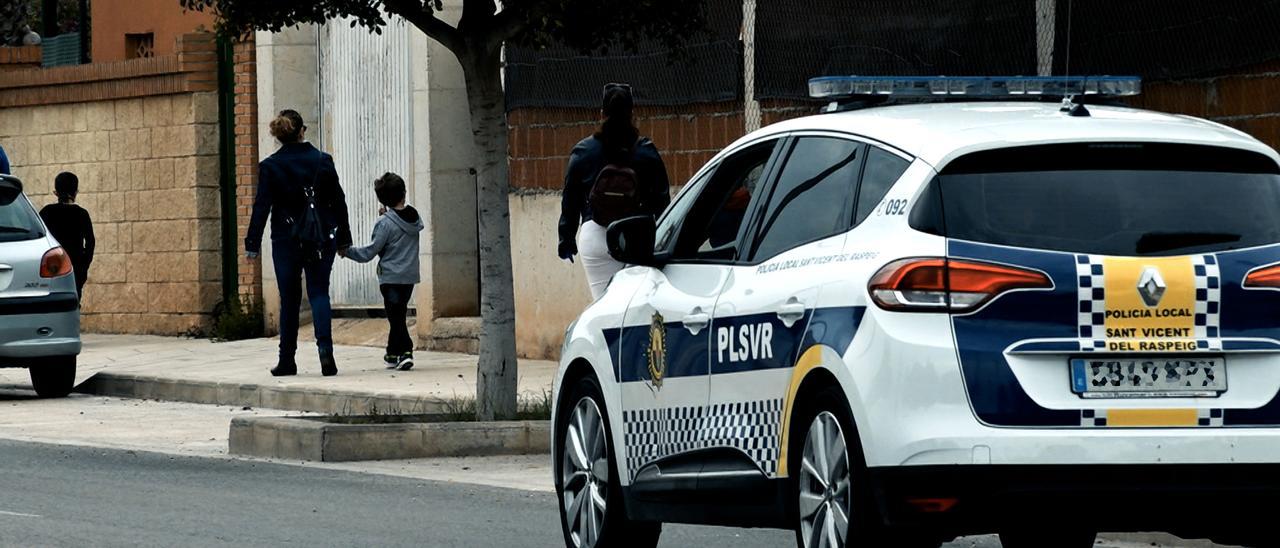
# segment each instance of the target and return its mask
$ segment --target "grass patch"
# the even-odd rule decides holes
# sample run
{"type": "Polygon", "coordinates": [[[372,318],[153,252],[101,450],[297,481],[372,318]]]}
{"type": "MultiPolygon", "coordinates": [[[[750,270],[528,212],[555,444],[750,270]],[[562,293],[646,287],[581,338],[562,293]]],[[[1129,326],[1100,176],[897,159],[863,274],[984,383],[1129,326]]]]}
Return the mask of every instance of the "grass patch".
{"type": "Polygon", "coordinates": [[[259,338],[264,336],[264,317],[261,305],[255,302],[245,302],[238,299],[229,302],[224,301],[215,306],[213,323],[209,334],[211,339],[217,342],[223,342],[259,338]]]}
{"type": "MultiPolygon", "coordinates": [[[[550,420],[553,406],[551,392],[545,389],[540,395],[519,396],[517,403],[517,411],[514,420],[550,420]]],[[[475,421],[478,405],[476,398],[470,397],[454,396],[444,403],[444,415],[452,418],[452,421],[463,422],[475,421]]]]}

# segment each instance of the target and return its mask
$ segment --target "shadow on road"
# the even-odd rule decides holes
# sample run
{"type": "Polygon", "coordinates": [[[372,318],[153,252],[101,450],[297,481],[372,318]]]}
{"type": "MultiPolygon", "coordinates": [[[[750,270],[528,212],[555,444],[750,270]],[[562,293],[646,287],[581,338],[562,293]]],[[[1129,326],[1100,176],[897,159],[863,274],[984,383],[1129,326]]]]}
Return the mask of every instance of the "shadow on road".
{"type": "Polygon", "coordinates": [[[35,400],[39,399],[33,390],[28,387],[17,385],[0,385],[0,402],[13,401],[35,400]]]}

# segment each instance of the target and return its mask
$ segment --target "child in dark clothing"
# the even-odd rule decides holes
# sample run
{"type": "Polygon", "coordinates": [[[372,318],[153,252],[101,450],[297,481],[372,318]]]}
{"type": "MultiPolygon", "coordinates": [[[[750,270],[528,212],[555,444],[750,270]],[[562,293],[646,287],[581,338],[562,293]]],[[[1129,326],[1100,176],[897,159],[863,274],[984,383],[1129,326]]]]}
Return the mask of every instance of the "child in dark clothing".
{"type": "Polygon", "coordinates": [[[390,328],[384,363],[390,369],[408,370],[413,367],[413,341],[408,331],[406,322],[407,310],[414,286],[420,281],[419,254],[419,233],[425,228],[421,217],[413,207],[406,205],[406,188],[403,179],[394,173],[386,173],[374,182],[375,193],[380,203],[384,205],[382,217],[375,224],[372,243],[364,247],[352,247],[340,252],[345,257],[361,263],[368,262],[379,256],[378,277],[390,328]]]}
{"type": "Polygon", "coordinates": [[[55,192],[59,203],[48,205],[41,210],[40,215],[52,235],[66,251],[72,262],[78,294],[82,296],[89,268],[92,262],[96,243],[90,217],[86,210],[75,204],[75,200],[78,193],[78,177],[71,172],[62,172],[55,177],[55,192]]]}

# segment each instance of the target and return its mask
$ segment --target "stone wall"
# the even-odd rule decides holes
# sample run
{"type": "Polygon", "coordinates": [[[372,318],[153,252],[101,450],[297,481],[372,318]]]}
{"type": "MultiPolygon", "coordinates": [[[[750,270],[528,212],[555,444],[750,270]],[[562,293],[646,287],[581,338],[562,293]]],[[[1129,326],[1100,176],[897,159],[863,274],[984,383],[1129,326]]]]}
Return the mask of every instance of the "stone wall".
{"type": "Polygon", "coordinates": [[[82,326],[88,332],[183,334],[207,327],[215,304],[221,299],[221,265],[217,95],[209,86],[216,64],[212,41],[189,35],[176,57],[25,72],[21,81],[0,76],[0,140],[9,154],[14,173],[24,181],[27,193],[39,208],[53,201],[52,184],[57,173],[68,170],[80,176],[80,202],[93,218],[98,248],[85,291],[82,326]]]}

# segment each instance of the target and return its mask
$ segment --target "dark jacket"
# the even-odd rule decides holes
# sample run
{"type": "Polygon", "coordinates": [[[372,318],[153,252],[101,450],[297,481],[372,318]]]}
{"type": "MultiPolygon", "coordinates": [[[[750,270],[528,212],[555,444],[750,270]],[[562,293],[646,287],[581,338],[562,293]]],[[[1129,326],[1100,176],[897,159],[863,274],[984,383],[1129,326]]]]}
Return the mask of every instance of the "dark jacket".
{"type": "Polygon", "coordinates": [[[319,151],[309,143],[284,144],[281,149],[260,163],[258,187],[244,247],[249,252],[260,252],[262,236],[270,214],[273,243],[293,239],[293,224],[301,219],[306,203],[303,188],[314,183],[319,214],[327,234],[332,235],[336,248],[349,247],[352,241],[344,192],[341,188],[332,157],[328,154],[319,151]]]}
{"type": "Polygon", "coordinates": [[[11,169],[9,160],[3,148],[4,147],[0,147],[0,174],[11,174],[11,169]]]}
{"type": "MultiPolygon", "coordinates": [[[[575,238],[577,230],[582,223],[592,219],[588,198],[597,176],[607,163],[604,157],[603,143],[593,135],[582,140],[573,148],[566,171],[562,200],[562,211],[559,222],[559,235],[561,250],[567,245],[576,250],[575,238]]],[[[664,164],[656,147],[650,139],[644,137],[638,144],[631,166],[636,172],[638,181],[644,188],[640,206],[641,211],[657,217],[664,211],[670,201],[669,179],[664,164]]]]}
{"type": "Polygon", "coordinates": [[[96,244],[96,240],[93,232],[91,219],[87,211],[75,204],[55,203],[46,206],[40,211],[40,215],[50,232],[68,254],[76,272],[81,274],[86,273],[93,260],[96,244]]]}

